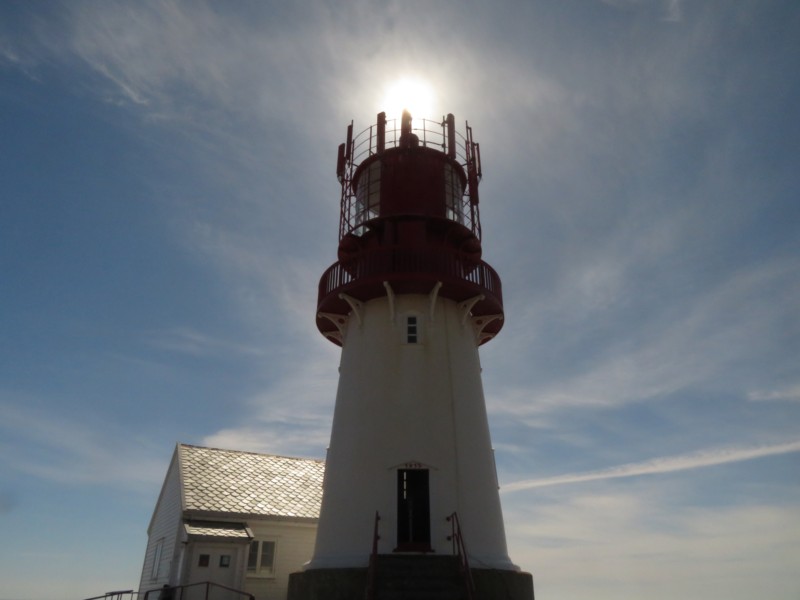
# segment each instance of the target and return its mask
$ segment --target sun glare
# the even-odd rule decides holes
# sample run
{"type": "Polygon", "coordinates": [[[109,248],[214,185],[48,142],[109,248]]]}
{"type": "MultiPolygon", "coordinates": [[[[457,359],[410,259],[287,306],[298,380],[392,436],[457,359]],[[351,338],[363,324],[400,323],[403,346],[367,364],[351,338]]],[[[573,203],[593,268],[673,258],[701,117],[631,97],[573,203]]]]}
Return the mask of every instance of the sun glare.
{"type": "Polygon", "coordinates": [[[426,82],[420,79],[412,78],[402,78],[388,85],[385,91],[382,103],[381,110],[385,111],[388,119],[399,118],[404,110],[408,110],[414,118],[435,118],[434,112],[435,94],[433,88],[426,82]]]}

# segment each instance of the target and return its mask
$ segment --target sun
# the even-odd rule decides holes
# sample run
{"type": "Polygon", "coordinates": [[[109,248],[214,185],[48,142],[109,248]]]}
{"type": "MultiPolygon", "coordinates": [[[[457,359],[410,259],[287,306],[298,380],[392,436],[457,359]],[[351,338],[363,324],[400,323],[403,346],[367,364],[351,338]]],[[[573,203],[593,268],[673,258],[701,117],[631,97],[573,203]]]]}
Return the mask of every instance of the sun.
{"type": "Polygon", "coordinates": [[[399,118],[404,110],[408,110],[414,118],[436,118],[433,113],[435,101],[435,93],[433,87],[422,79],[411,77],[404,77],[389,84],[385,89],[381,105],[381,110],[385,111],[388,119],[399,118]]]}

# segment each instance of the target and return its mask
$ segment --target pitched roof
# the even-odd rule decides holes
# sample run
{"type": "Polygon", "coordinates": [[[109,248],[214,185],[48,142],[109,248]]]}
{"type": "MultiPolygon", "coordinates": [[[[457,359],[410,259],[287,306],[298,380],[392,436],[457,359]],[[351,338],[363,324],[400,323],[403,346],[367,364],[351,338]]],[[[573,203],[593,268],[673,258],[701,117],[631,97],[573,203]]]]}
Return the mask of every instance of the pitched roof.
{"type": "Polygon", "coordinates": [[[215,541],[222,540],[236,541],[241,540],[250,541],[253,537],[252,531],[245,525],[237,523],[219,523],[199,521],[193,522],[184,523],[184,530],[189,538],[204,539],[215,541]]]}
{"type": "Polygon", "coordinates": [[[234,517],[251,516],[313,520],[318,519],[322,495],[322,483],[324,471],[324,461],[201,447],[183,444],[178,445],[183,507],[186,515],[209,516],[214,514],[234,517]]]}

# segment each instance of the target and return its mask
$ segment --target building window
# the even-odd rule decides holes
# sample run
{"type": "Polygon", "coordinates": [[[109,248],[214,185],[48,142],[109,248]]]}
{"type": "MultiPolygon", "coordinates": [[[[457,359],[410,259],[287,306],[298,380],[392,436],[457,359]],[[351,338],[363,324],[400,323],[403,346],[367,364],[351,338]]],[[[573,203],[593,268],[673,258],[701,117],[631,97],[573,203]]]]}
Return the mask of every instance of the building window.
{"type": "Polygon", "coordinates": [[[274,565],[276,545],[275,541],[263,541],[253,540],[250,545],[247,570],[251,574],[272,575],[274,572],[274,565]]]}
{"type": "Polygon", "coordinates": [[[198,562],[198,566],[201,567],[208,567],[210,563],[210,555],[208,554],[200,554],[199,557],[198,562]]]}
{"type": "Polygon", "coordinates": [[[419,339],[419,329],[417,316],[412,315],[407,317],[406,326],[406,342],[409,344],[414,344],[418,343],[419,339]]]}
{"type": "Polygon", "coordinates": [[[464,191],[464,184],[462,180],[463,175],[460,175],[451,164],[445,164],[444,174],[445,176],[445,193],[446,215],[448,219],[464,224],[463,204],[462,203],[464,191]]]}
{"type": "Polygon", "coordinates": [[[164,538],[158,540],[154,549],[153,562],[152,566],[151,577],[153,580],[158,579],[160,567],[162,552],[163,548],[164,538]]]}
{"type": "Polygon", "coordinates": [[[381,162],[376,160],[361,172],[358,179],[356,193],[356,209],[355,222],[359,225],[363,223],[379,216],[380,208],[381,162]]]}
{"type": "Polygon", "coordinates": [[[219,566],[222,568],[229,568],[231,563],[231,555],[225,554],[221,554],[220,557],[219,562],[219,566]]]}

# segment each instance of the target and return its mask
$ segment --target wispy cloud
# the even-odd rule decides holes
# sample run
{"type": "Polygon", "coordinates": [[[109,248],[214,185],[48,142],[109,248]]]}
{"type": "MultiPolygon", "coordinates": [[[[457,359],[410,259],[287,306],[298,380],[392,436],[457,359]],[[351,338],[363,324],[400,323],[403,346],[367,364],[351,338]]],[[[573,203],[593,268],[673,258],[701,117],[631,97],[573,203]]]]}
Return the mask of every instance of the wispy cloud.
{"type": "Polygon", "coordinates": [[[0,67],[7,66],[17,69],[33,81],[41,84],[41,78],[35,73],[35,61],[20,54],[14,49],[4,40],[0,39],[0,67]]]}
{"type": "Polygon", "coordinates": [[[203,438],[202,443],[209,446],[286,455],[299,455],[322,459],[329,440],[336,386],[336,360],[334,352],[329,352],[324,340],[319,345],[306,348],[307,352],[295,361],[287,361],[282,378],[275,382],[267,382],[261,392],[252,396],[246,404],[246,409],[239,419],[240,423],[220,430],[203,438]]]}
{"type": "Polygon", "coordinates": [[[221,12],[213,4],[198,2],[188,5],[172,2],[136,4],[110,2],[97,5],[69,6],[68,17],[71,26],[67,49],[108,82],[118,96],[159,117],[202,127],[209,118],[217,122],[244,117],[253,123],[273,122],[277,119],[302,120],[305,111],[316,96],[310,90],[331,81],[333,74],[318,69],[319,60],[326,52],[327,34],[317,38],[315,44],[303,44],[304,34],[315,27],[321,17],[318,11],[294,15],[295,8],[288,6],[278,14],[271,14],[266,29],[260,13],[266,6],[254,6],[240,12],[221,12]]]}
{"type": "Polygon", "coordinates": [[[148,342],[153,346],[171,351],[195,356],[250,355],[259,356],[264,354],[263,349],[256,346],[244,344],[244,343],[217,338],[195,330],[184,328],[173,328],[168,330],[151,332],[147,337],[148,342]]]}
{"type": "Polygon", "coordinates": [[[660,7],[664,14],[662,21],[679,22],[682,18],[682,0],[600,0],[605,4],[620,9],[632,9],[638,7],[644,7],[648,8],[654,5],[660,7]]]}
{"type": "MultiPolygon", "coordinates": [[[[164,457],[159,455],[155,445],[113,425],[83,422],[21,406],[20,398],[9,398],[12,402],[0,404],[0,431],[4,432],[0,446],[0,460],[10,469],[50,481],[67,484],[96,484],[141,490],[162,481],[164,469],[164,457]]],[[[14,396],[4,392],[5,397],[14,396]]]]}
{"type": "Polygon", "coordinates": [[[18,500],[16,496],[12,492],[4,490],[0,490],[0,515],[4,515],[9,513],[17,506],[18,500]]]}
{"type": "Polygon", "coordinates": [[[772,390],[762,390],[749,392],[747,398],[752,401],[783,401],[800,402],[800,384],[785,388],[772,390]]]}
{"type": "Polygon", "coordinates": [[[106,65],[101,63],[97,63],[91,66],[98,72],[116,85],[122,93],[125,98],[138,105],[149,105],[148,99],[128,82],[123,79],[117,74],[112,72],[110,68],[106,65]]]}
{"type": "MultiPolygon", "coordinates": [[[[636,307],[649,317],[638,322],[630,318],[631,304],[624,298],[637,295],[636,273],[604,275],[603,280],[622,280],[602,288],[613,297],[611,311],[588,308],[577,292],[587,282],[582,278],[555,291],[523,317],[523,325],[507,335],[506,343],[529,345],[530,331],[535,332],[540,345],[561,358],[554,370],[538,373],[540,381],[525,381],[517,386],[506,385],[490,399],[496,413],[539,422],[543,415],[569,407],[585,406],[612,407],[661,398],[681,390],[711,385],[745,397],[753,379],[762,379],[775,364],[785,370],[791,358],[782,350],[780,340],[769,334],[792,320],[796,310],[797,286],[785,283],[797,280],[800,262],[794,259],[777,259],[763,264],[734,270],[728,278],[712,284],[692,295],[636,307]],[[599,323],[608,328],[603,346],[597,346],[593,339],[599,323]],[[574,314],[585,315],[586,327],[576,327],[574,314]],[[561,331],[573,331],[576,338],[561,335],[561,331]],[[564,325],[555,330],[548,320],[564,325]]],[[[789,400],[797,396],[796,385],[776,390],[750,392],[751,400],[789,400]]],[[[516,373],[530,373],[520,368],[516,373]]]]}
{"type": "Polygon", "coordinates": [[[503,486],[501,491],[510,492],[542,487],[610,479],[667,473],[751,460],[769,456],[800,452],[800,440],[781,444],[741,448],[721,448],[705,450],[688,454],[664,457],[588,472],[569,474],[553,477],[514,482],[503,486]]]}
{"type": "Polygon", "coordinates": [[[662,600],[678,595],[689,598],[720,597],[742,600],[755,597],[794,598],[798,589],[796,580],[788,586],[777,574],[793,572],[794,549],[800,540],[800,523],[795,505],[760,503],[743,506],[685,507],[675,510],[672,485],[667,489],[647,483],[632,491],[606,490],[584,494],[553,489],[539,495],[536,503],[523,496],[503,498],[506,522],[515,524],[508,529],[510,554],[521,564],[530,566],[538,582],[537,592],[550,597],[613,600],[621,598],[644,598],[662,600]]]}
{"type": "Polygon", "coordinates": [[[665,0],[665,13],[664,20],[671,22],[680,22],[683,16],[682,9],[682,0],[665,0]]]}

